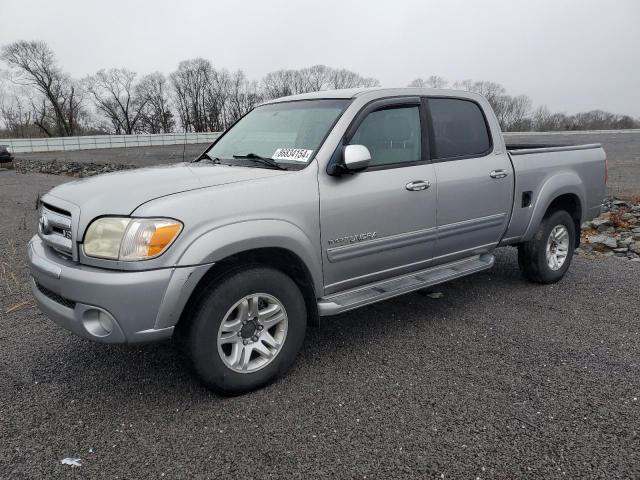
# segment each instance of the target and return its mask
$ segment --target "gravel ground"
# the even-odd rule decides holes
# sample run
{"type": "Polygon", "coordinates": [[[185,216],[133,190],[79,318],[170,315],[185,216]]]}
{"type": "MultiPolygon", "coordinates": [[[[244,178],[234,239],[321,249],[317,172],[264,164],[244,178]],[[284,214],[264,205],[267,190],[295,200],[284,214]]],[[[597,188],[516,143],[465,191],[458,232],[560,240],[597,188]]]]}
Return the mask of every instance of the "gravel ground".
{"type": "Polygon", "coordinates": [[[496,268],[437,287],[441,298],[412,294],[325,320],[320,328],[311,328],[295,368],[280,381],[260,391],[239,398],[223,399],[205,390],[186,369],[170,343],[132,347],[98,345],[79,338],[55,325],[36,310],[28,290],[24,246],[35,230],[35,197],[66,178],[0,171],[0,478],[237,478],[242,477],[329,478],[628,478],[640,476],[640,405],[639,266],[628,261],[576,259],[565,280],[551,287],[528,284],[519,275],[513,248],[498,251],[496,268]],[[65,457],[81,458],[82,467],[60,465],[65,457]]]}

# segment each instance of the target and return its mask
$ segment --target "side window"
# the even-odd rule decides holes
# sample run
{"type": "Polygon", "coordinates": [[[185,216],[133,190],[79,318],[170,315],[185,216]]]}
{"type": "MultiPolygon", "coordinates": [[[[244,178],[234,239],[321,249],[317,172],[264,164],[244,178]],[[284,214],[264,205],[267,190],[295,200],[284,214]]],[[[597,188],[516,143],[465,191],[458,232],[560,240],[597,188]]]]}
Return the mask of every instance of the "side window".
{"type": "Polygon", "coordinates": [[[479,156],[488,152],[491,146],[491,142],[483,114],[479,106],[474,102],[460,99],[440,98],[430,98],[428,102],[431,115],[433,130],[432,149],[432,159],[443,159],[462,156],[479,156]]]}
{"type": "Polygon", "coordinates": [[[364,145],[369,149],[372,159],[370,165],[376,166],[418,161],[422,159],[421,148],[421,134],[419,106],[408,106],[382,109],[372,112],[362,121],[349,143],[364,145]]]}

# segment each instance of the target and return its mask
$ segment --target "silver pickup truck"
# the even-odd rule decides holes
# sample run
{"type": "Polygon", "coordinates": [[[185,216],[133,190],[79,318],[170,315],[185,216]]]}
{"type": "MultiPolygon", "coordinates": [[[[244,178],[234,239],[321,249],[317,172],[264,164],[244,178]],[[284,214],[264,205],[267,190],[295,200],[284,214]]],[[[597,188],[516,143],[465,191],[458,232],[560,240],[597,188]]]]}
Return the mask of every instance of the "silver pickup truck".
{"type": "Polygon", "coordinates": [[[33,293],[41,310],[59,325],[85,338],[106,343],[134,343],[174,338],[206,386],[224,394],[238,394],[264,385],[290,368],[301,346],[309,322],[490,268],[497,246],[517,245],[519,266],[526,279],[543,284],[559,281],[570,266],[581,223],[600,214],[607,174],[605,154],[600,145],[550,146],[506,145],[491,107],[483,97],[469,92],[410,88],[328,91],[277,99],[258,106],[220,136],[200,157],[189,163],[108,174],[63,184],[41,197],[38,233],[27,246],[33,293]]]}

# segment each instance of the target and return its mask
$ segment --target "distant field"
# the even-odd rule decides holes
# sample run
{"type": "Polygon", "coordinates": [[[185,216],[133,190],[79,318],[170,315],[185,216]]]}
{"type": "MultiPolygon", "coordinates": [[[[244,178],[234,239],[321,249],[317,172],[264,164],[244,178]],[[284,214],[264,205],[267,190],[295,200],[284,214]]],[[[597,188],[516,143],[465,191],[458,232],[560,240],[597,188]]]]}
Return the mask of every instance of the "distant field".
{"type": "MultiPolygon", "coordinates": [[[[640,195],[640,132],[626,133],[612,131],[604,133],[598,132],[591,132],[564,134],[531,134],[517,135],[507,134],[507,142],[520,143],[553,143],[568,144],[601,143],[607,152],[609,161],[609,193],[619,195],[640,195]]],[[[189,144],[149,147],[138,147],[61,152],[35,153],[21,153],[16,155],[18,159],[47,161],[55,159],[61,162],[84,162],[126,164],[145,166],[173,163],[192,159],[206,148],[208,144],[189,144]]]]}

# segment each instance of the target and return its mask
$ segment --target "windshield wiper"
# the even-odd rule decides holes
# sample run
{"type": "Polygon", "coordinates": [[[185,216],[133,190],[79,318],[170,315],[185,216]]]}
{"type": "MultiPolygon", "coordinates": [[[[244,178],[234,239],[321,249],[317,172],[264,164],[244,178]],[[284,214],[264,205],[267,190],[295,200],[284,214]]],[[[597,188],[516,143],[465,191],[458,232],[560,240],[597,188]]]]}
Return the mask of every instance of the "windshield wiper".
{"type": "Polygon", "coordinates": [[[282,170],[287,170],[287,168],[279,164],[271,158],[263,157],[254,153],[249,153],[245,155],[233,155],[233,158],[240,159],[246,159],[274,168],[282,170]]]}

